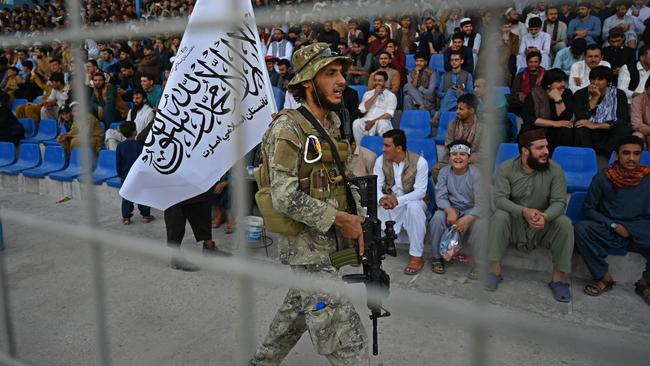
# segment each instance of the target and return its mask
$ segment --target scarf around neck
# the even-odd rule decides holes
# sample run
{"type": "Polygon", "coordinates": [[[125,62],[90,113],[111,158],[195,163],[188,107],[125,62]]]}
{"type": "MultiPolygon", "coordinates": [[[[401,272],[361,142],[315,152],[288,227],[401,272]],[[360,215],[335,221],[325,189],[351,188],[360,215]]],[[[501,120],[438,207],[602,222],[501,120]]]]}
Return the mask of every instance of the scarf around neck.
{"type": "Polygon", "coordinates": [[[531,82],[531,74],[529,69],[527,68],[523,71],[521,87],[522,92],[527,95],[531,92],[532,88],[536,86],[539,86],[543,77],[545,72],[544,68],[540,66],[537,72],[536,80],[533,85],[531,82]]]}
{"type": "Polygon", "coordinates": [[[650,174],[650,167],[643,165],[641,165],[636,169],[632,171],[625,170],[621,165],[619,161],[615,161],[612,165],[605,170],[606,175],[615,187],[620,188],[629,188],[638,186],[646,175],[650,174]]]}
{"type": "Polygon", "coordinates": [[[617,88],[613,86],[608,86],[605,92],[605,95],[602,101],[598,104],[596,112],[590,119],[591,122],[599,124],[604,123],[610,121],[615,121],[617,118],[617,88]]]}

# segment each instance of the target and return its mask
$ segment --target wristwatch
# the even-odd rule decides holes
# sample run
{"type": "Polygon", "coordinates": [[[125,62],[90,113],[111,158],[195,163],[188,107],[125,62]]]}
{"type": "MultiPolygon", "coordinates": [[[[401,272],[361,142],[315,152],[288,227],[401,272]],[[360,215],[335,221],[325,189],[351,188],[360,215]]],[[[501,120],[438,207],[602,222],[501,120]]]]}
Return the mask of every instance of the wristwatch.
{"type": "Polygon", "coordinates": [[[559,100],[554,100],[554,103],[557,104],[562,104],[563,102],[563,100],[561,99],[559,100]]]}
{"type": "Polygon", "coordinates": [[[618,228],[619,224],[615,223],[611,223],[610,226],[612,230],[616,230],[618,228]]]}

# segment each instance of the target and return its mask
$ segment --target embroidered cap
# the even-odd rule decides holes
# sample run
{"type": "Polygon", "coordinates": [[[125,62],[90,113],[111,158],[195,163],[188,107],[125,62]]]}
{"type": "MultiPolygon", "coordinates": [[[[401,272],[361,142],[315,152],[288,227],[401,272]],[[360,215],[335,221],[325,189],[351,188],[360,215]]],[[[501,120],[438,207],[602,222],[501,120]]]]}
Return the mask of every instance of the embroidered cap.
{"type": "Polygon", "coordinates": [[[308,80],[312,80],[321,69],[335,61],[342,61],[344,70],[346,70],[352,63],[352,58],[345,56],[338,56],[336,53],[332,52],[327,43],[320,42],[302,48],[294,53],[292,59],[292,63],[296,71],[295,75],[288,85],[295,85],[308,80]]]}

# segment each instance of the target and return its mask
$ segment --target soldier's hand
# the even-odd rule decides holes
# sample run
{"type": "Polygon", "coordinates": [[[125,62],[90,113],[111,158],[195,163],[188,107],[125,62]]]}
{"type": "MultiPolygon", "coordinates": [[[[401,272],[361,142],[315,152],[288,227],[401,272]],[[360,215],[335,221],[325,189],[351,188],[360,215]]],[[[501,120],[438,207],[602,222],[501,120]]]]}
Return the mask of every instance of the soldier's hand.
{"type": "Polygon", "coordinates": [[[359,255],[363,255],[365,246],[363,236],[363,232],[361,224],[363,223],[365,219],[359,216],[350,214],[342,211],[338,211],[335,216],[334,224],[340,231],[341,235],[345,238],[353,240],[357,240],[359,249],[359,255]]]}

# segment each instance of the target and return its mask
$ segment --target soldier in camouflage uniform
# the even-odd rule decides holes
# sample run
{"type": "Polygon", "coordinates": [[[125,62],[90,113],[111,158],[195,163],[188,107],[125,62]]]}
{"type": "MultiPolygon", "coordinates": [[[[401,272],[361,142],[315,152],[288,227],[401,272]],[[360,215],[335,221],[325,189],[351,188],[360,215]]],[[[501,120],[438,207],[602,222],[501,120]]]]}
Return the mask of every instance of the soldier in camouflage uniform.
{"type": "MultiPolygon", "coordinates": [[[[306,163],[303,158],[306,145],[305,125],[306,119],[294,110],[280,112],[275,118],[262,140],[262,154],[268,167],[273,208],[290,219],[305,227],[295,235],[280,234],[279,242],[281,261],[296,271],[320,276],[333,277],[338,276],[337,270],[332,264],[330,256],[345,239],[358,241],[360,253],[363,251],[362,217],[344,212],[345,196],[340,194],[335,198],[313,194],[324,190],[314,188],[314,172],[310,173],[312,189],[304,191],[300,172],[306,163]]],[[[349,299],[335,294],[291,288],[270,326],[269,332],[257,349],[251,361],[251,365],[279,365],[304,333],[308,331],[316,352],[326,357],[332,365],[368,365],[367,336],[359,316],[349,299]]],[[[303,48],[295,53],[292,62],[298,72],[288,85],[293,94],[302,100],[302,104],[319,122],[335,143],[344,145],[346,173],[351,172],[351,153],[339,133],[340,120],[332,110],[339,108],[345,86],[344,70],[351,64],[350,58],[331,55],[327,43],[318,43],[303,48]]],[[[336,192],[337,187],[329,187],[323,191],[336,192]]],[[[323,148],[328,143],[322,140],[323,148]]]]}

